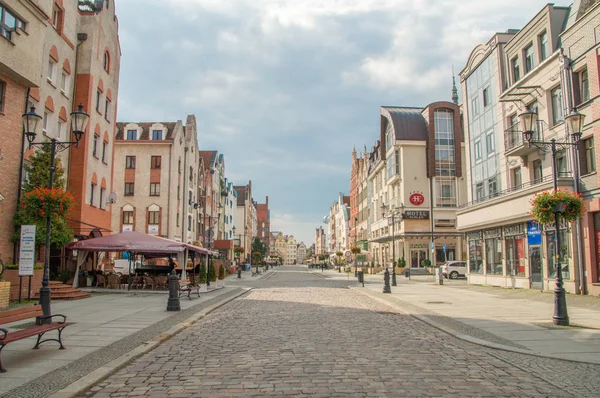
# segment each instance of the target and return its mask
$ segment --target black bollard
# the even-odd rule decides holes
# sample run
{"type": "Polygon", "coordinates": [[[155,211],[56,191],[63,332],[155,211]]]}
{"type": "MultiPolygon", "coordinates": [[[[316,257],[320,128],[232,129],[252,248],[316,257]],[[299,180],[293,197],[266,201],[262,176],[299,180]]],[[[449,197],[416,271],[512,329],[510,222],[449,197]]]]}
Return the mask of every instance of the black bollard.
{"type": "Polygon", "coordinates": [[[241,279],[241,275],[242,271],[241,268],[238,268],[238,276],[236,276],[240,279],[241,279]]]}
{"type": "Polygon", "coordinates": [[[384,284],[383,293],[391,293],[390,282],[390,274],[388,269],[386,268],[385,272],[384,273],[384,284]]]}
{"type": "Polygon", "coordinates": [[[181,307],[180,308],[179,291],[179,281],[174,268],[168,278],[169,280],[169,297],[167,307],[167,311],[180,311],[181,307]]]}

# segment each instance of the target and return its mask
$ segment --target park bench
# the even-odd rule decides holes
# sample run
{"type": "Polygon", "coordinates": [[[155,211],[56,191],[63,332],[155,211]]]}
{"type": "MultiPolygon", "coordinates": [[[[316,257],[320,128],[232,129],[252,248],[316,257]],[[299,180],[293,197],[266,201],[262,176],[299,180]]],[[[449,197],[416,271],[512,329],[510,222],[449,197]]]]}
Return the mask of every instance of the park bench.
{"type": "Polygon", "coordinates": [[[261,274],[261,271],[259,270],[252,270],[252,272],[251,276],[253,277],[261,274]]]}
{"type": "Polygon", "coordinates": [[[179,283],[179,297],[180,297],[186,293],[187,293],[187,298],[191,300],[191,294],[197,294],[199,298],[200,296],[200,287],[197,283],[196,285],[192,284],[189,280],[181,280],[180,278],[179,283]]]}
{"type": "Polygon", "coordinates": [[[30,337],[37,336],[37,340],[36,345],[32,348],[38,349],[41,343],[52,341],[57,341],[60,345],[59,349],[65,349],[62,340],[62,330],[71,323],[66,323],[66,316],[58,314],[47,316],[43,316],[42,308],[39,304],[0,312],[0,325],[31,318],[36,318],[36,324],[24,329],[10,332],[6,329],[0,327],[0,373],[6,372],[1,363],[1,353],[3,348],[10,343],[16,341],[30,337]],[[54,339],[48,339],[41,340],[44,334],[53,330],[58,330],[58,338],[54,339]],[[52,322],[53,317],[61,317],[63,321],[52,322]]]}

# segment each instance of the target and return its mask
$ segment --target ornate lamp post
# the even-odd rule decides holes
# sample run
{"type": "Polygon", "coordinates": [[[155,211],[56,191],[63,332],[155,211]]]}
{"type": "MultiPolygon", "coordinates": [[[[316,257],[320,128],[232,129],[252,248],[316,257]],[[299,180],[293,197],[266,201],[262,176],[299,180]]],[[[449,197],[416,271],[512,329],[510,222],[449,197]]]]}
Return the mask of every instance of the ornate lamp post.
{"type": "MultiPolygon", "coordinates": [[[[40,122],[43,118],[35,112],[35,107],[31,107],[29,112],[22,115],[23,128],[30,148],[35,145],[49,145],[51,148],[50,168],[48,188],[52,190],[54,173],[56,169],[55,162],[56,153],[61,152],[72,146],[77,148],[79,142],[83,136],[89,120],[89,115],[83,111],[83,105],[80,104],[77,110],[71,113],[71,129],[76,141],[63,142],[53,138],[48,142],[34,142],[41,126],[40,122]]],[[[51,290],[49,287],[49,272],[51,225],[51,214],[49,213],[46,218],[45,256],[44,263],[44,270],[39,302],[42,307],[44,317],[51,315],[51,290]]]]}
{"type": "MultiPolygon", "coordinates": [[[[386,266],[386,268],[384,274],[384,284],[383,293],[391,293],[390,280],[389,266],[389,262],[385,260],[386,266]]],[[[381,206],[382,218],[385,218],[385,213],[387,209],[387,205],[383,204],[381,206]]]]}
{"type": "MultiPolygon", "coordinates": [[[[533,140],[534,130],[537,119],[537,113],[529,108],[519,116],[523,131],[523,141],[543,151],[551,150],[553,175],[553,186],[555,193],[558,189],[556,156],[557,148],[562,149],[573,145],[577,149],[582,133],[581,133],[585,116],[579,113],[574,109],[565,119],[571,133],[571,142],[557,142],[556,139],[552,139],[548,142],[533,140]]],[[[556,247],[555,260],[556,274],[554,294],[555,294],[555,302],[553,320],[554,324],[566,326],[570,324],[567,310],[567,306],[562,274],[561,257],[560,216],[565,211],[564,206],[556,206],[554,210],[556,247]]]]}

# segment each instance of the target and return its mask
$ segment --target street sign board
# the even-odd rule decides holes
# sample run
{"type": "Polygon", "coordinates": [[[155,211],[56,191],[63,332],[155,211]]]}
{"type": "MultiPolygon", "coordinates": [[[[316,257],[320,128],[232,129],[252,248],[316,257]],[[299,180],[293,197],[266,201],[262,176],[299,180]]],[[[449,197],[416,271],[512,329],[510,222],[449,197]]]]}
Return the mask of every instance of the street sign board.
{"type": "Polygon", "coordinates": [[[20,247],[19,266],[19,276],[30,276],[34,275],[35,246],[36,225],[22,225],[21,228],[20,247]]]}
{"type": "Polygon", "coordinates": [[[442,250],[445,254],[446,252],[446,244],[442,244],[442,250]]]}

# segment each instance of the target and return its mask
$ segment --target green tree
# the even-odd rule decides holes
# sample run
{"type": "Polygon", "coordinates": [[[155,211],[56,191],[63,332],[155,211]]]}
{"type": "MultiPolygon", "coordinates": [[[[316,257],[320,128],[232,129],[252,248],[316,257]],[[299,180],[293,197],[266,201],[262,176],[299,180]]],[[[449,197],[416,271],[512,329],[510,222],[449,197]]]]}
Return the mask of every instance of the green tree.
{"type": "Polygon", "coordinates": [[[252,247],[251,251],[254,253],[255,252],[259,252],[263,257],[266,256],[266,246],[258,237],[254,237],[252,243],[252,247]]]}
{"type": "MultiPolygon", "coordinates": [[[[24,164],[24,168],[28,175],[28,180],[24,182],[23,187],[24,192],[29,192],[36,187],[48,187],[50,175],[51,145],[42,145],[37,148],[34,154],[30,159],[29,163],[24,164]]],[[[65,184],[64,171],[61,167],[56,167],[53,178],[53,188],[64,189],[65,184]]],[[[59,163],[59,159],[56,159],[55,163],[59,163]]]]}
{"type": "Polygon", "coordinates": [[[217,270],[215,265],[213,264],[211,264],[209,268],[209,278],[210,282],[216,282],[217,278],[217,270]]]}
{"type": "Polygon", "coordinates": [[[226,269],[224,265],[222,263],[219,267],[218,275],[218,279],[220,280],[224,280],[226,276],[226,269]]]}
{"type": "Polygon", "coordinates": [[[199,283],[204,284],[207,282],[207,271],[206,264],[202,263],[199,270],[199,274],[198,277],[199,283]]]}

